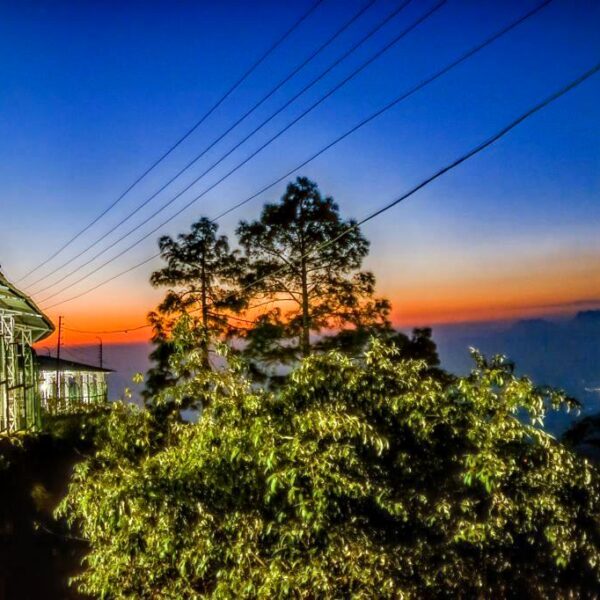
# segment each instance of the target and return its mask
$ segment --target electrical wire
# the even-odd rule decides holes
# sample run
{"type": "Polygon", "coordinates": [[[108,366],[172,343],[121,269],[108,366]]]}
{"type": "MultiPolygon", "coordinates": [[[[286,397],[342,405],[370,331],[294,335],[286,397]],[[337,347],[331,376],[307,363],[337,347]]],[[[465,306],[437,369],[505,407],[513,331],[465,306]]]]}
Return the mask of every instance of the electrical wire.
{"type": "MultiPolygon", "coordinates": [[[[424,79],[407,91],[403,93],[361,121],[301,163],[247,198],[230,207],[211,220],[216,221],[259,196],[314,160],[344,139],[415,93],[439,78],[494,42],[547,6],[553,0],[545,0],[520,17],[487,38],[432,75],[424,79]]],[[[88,289],[64,300],[51,304],[49,308],[77,299],[146,264],[160,257],[160,251],[146,259],[108,278],[88,289]]]]}
{"type": "MultiPolygon", "coordinates": [[[[191,167],[210,150],[278,91],[282,87],[332,43],[366,12],[378,0],[370,0],[364,5],[323,43],[298,65],[274,87],[222,133],[165,183],[114,226],[74,256],[29,284],[28,289],[47,279],[78,259],[100,243],[128,221],[191,167]]],[[[71,272],[48,286],[37,291],[36,293],[41,293],[63,281],[75,271],[71,272]]],[[[78,267],[83,268],[102,254],[102,252],[78,267]]]]}
{"type": "Polygon", "coordinates": [[[313,248],[293,262],[285,265],[267,276],[260,277],[241,289],[244,291],[266,279],[285,271],[301,261],[309,257],[316,252],[320,252],[336,243],[349,233],[394,207],[445,174],[481,152],[503,137],[520,124],[600,71],[600,62],[593,67],[531,108],[483,142],[423,180],[407,192],[358,221],[335,237],[313,248]]]}
{"type": "MultiPolygon", "coordinates": [[[[42,302],[46,302],[74,286],[80,283],[107,266],[128,252],[169,223],[238,170],[310,112],[341,87],[389,49],[446,3],[447,0],[440,0],[435,6],[408,27],[400,34],[336,86],[276,134],[270,138],[245,159],[197,196],[189,201],[172,215],[114,256],[73,282],[46,297],[42,302]]],[[[177,195],[126,234],[122,236],[112,245],[106,248],[64,277],[60,281],[80,270],[130,235],[164,210],[185,191],[186,191],[208,172],[208,169],[177,195]]],[[[220,158],[219,162],[232,151],[220,158]]],[[[210,170],[218,163],[214,163],[209,169],[210,170]]],[[[406,5],[411,0],[407,0],[406,5]]]]}
{"type": "Polygon", "coordinates": [[[140,175],[105,209],[87,225],[58,249],[48,258],[17,280],[17,283],[21,282],[52,260],[62,252],[94,225],[111,210],[139,183],[153,170],[160,164],[200,126],[261,64],[271,54],[281,45],[324,0],[316,0],[302,16],[294,22],[292,26],[285,31],[241,76],[198,121],[165,152],[140,175]]]}
{"type": "MultiPolygon", "coordinates": [[[[175,213],[117,254],[75,281],[46,297],[44,302],[52,298],[79,283],[131,250],[143,241],[155,233],[245,165],[258,154],[316,108],[323,102],[356,76],[444,5],[447,0],[439,0],[432,8],[403,30],[382,48],[355,69],[339,83],[305,110],[297,117],[219,179],[187,203],[175,213]]],[[[238,148],[312,85],[318,81],[337,64],[348,56],[409,4],[411,0],[405,0],[397,8],[341,57],[279,109],[253,130],[232,148],[167,202],[140,223],[119,238],[111,245],[97,253],[91,258],[51,285],[35,292],[40,293],[56,285],[85,267],[128,237],[163,211],[238,148]]]]}
{"type": "Polygon", "coordinates": [[[242,288],[242,292],[247,290],[268,278],[283,272],[316,252],[319,252],[336,243],[344,236],[399,204],[447,173],[481,152],[502,138],[519,125],[581,84],[600,71],[600,61],[591,68],[543,100],[532,107],[481,143],[429,176],[413,187],[407,192],[358,221],[337,236],[311,249],[292,263],[286,264],[271,274],[258,278],[242,288]]]}
{"type": "Polygon", "coordinates": [[[147,328],[153,326],[150,324],[146,324],[138,326],[130,327],[125,329],[111,330],[99,330],[95,331],[74,329],[70,328],[62,327],[67,331],[77,333],[94,335],[101,334],[106,334],[127,333],[147,328]]]}
{"type": "MultiPolygon", "coordinates": [[[[63,329],[67,331],[91,335],[106,334],[112,334],[127,333],[151,327],[154,325],[148,323],[130,327],[125,329],[111,330],[94,330],[96,331],[74,329],[68,328],[63,326],[63,329]]],[[[252,321],[232,315],[222,314],[220,315],[213,315],[220,317],[234,319],[241,322],[254,323],[257,321],[252,321]]],[[[250,311],[254,309],[268,304],[272,304],[275,300],[269,299],[270,300],[256,303],[245,310],[250,311]]],[[[191,310],[190,313],[199,312],[200,309],[191,310]]]]}

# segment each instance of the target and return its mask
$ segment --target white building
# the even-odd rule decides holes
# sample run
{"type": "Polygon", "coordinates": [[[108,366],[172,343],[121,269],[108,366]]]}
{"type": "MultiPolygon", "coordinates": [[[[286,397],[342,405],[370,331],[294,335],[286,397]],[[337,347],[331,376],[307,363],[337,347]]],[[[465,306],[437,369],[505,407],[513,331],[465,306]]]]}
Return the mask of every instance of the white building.
{"type": "Polygon", "coordinates": [[[23,430],[33,430],[41,428],[41,414],[39,396],[37,392],[38,381],[34,361],[33,344],[51,335],[54,330],[54,326],[48,317],[44,315],[31,298],[20,291],[0,273],[0,434],[9,434],[23,430]]]}
{"type": "Polygon", "coordinates": [[[42,411],[48,414],[57,414],[77,411],[83,409],[96,407],[107,401],[107,390],[106,375],[112,372],[112,370],[74,361],[59,359],[49,356],[36,356],[40,384],[39,389],[42,411]]]}

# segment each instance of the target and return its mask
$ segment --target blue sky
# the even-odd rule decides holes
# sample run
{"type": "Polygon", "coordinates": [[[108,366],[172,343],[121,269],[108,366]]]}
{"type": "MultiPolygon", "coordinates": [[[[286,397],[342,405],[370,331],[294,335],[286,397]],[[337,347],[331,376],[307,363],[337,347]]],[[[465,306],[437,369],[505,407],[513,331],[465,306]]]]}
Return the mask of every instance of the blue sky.
{"type": "MultiPolygon", "coordinates": [[[[191,125],[308,6],[310,2],[25,2],[0,2],[0,168],[0,262],[9,277],[18,278],[89,221],[191,125]]],[[[600,77],[596,77],[546,109],[484,153],[364,228],[373,245],[368,265],[379,278],[381,291],[392,298],[398,322],[428,322],[518,314],[547,306],[600,298],[600,135],[600,77]]],[[[600,2],[555,0],[546,9],[464,64],[355,134],[302,170],[338,201],[345,215],[359,218],[407,189],[600,60],[600,2]]],[[[264,186],[373,111],[534,6],[535,2],[450,1],[366,70],[239,171],[170,224],[164,233],[178,233],[202,214],[212,216],[264,186]]],[[[90,232],[90,236],[106,231],[239,116],[365,3],[357,1],[325,0],[298,30],[164,163],[90,232]]],[[[398,4],[379,0],[351,28],[150,206],[145,215],[176,192],[285,101],[398,4]]],[[[78,325],[102,318],[115,325],[141,321],[160,295],[146,284],[151,264],[77,301],[58,306],[51,314],[64,314],[78,325]]],[[[414,0],[396,19],[193,188],[202,191],[435,3],[414,0]]],[[[60,297],[68,297],[156,252],[154,235],[130,253],[60,297]]],[[[231,233],[239,219],[256,217],[262,203],[280,196],[284,183],[221,221],[224,232],[231,233]]],[[[67,258],[83,245],[75,245],[62,258],[67,258]]],[[[193,196],[187,193],[170,211],[193,196]]]]}

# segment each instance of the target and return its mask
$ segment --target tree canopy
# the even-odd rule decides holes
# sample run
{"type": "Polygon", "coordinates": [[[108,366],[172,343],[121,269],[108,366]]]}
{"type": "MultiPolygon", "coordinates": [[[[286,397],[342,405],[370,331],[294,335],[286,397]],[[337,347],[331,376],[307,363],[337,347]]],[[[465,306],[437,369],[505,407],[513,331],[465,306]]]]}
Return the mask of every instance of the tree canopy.
{"type": "Polygon", "coordinates": [[[225,308],[232,308],[232,297],[231,290],[239,274],[239,263],[236,251],[231,251],[226,235],[217,236],[218,225],[204,216],[192,224],[190,233],[180,234],[174,239],[169,236],[162,236],[159,241],[161,257],[167,265],[151,274],[151,284],[156,287],[170,287],[158,310],[166,314],[179,314],[192,310],[198,311],[201,323],[204,328],[221,330],[228,327],[228,322],[218,311],[225,308]]]}
{"type": "Polygon", "coordinates": [[[209,347],[212,339],[235,334],[237,330],[229,321],[230,312],[241,309],[240,298],[232,293],[240,274],[238,253],[230,249],[227,237],[217,235],[218,225],[207,218],[203,217],[192,224],[190,232],[177,235],[175,239],[169,236],[162,236],[159,241],[160,255],[166,266],[152,273],[150,281],[154,287],[168,287],[167,292],[157,311],[148,315],[154,331],[153,338],[155,348],[150,358],[156,363],[148,373],[146,397],[150,399],[173,379],[168,366],[168,360],[173,351],[173,344],[170,338],[170,329],[173,323],[184,314],[193,313],[198,327],[204,331],[204,337],[201,344],[205,365],[209,366],[209,347]]]}
{"type": "Polygon", "coordinates": [[[389,320],[390,302],[375,295],[375,277],[371,272],[362,270],[362,263],[369,251],[369,243],[353,220],[344,220],[333,197],[323,197],[316,183],[304,176],[289,183],[280,201],[265,204],[258,219],[251,222],[241,221],[235,233],[241,250],[231,250],[226,236],[217,236],[217,224],[204,217],[193,224],[190,233],[180,234],[176,239],[166,236],[158,241],[165,266],[152,274],[151,284],[168,288],[165,298],[149,319],[154,328],[155,349],[151,355],[154,365],[148,373],[145,397],[150,403],[159,390],[173,381],[168,362],[173,350],[170,328],[175,319],[183,314],[194,314],[199,327],[204,330],[204,360],[208,367],[210,345],[217,339],[239,342],[234,346],[246,357],[255,380],[281,384],[290,365],[312,353],[337,349],[350,355],[360,355],[371,336],[376,335],[397,345],[403,357],[425,358],[433,369],[439,364],[430,329],[416,329],[412,338],[393,330],[389,320]]]}
{"type": "Polygon", "coordinates": [[[170,359],[174,375],[187,374],[161,393],[156,401],[181,403],[191,395],[211,397],[197,423],[182,423],[172,417],[157,430],[155,415],[116,403],[100,433],[98,454],[78,466],[62,509],[90,543],[85,569],[78,580],[82,590],[100,598],[301,598],[548,597],[591,597],[600,585],[600,478],[594,468],[549,436],[541,428],[547,408],[567,402],[559,392],[535,387],[529,379],[515,376],[511,364],[500,356],[488,361],[475,352],[473,373],[445,385],[430,374],[426,362],[401,359],[399,346],[375,338],[359,357],[333,351],[304,358],[277,393],[252,384],[239,357],[230,356],[221,370],[206,370],[200,347],[193,343],[197,332],[184,321],[175,328],[176,351],[170,359]]]}
{"type": "Polygon", "coordinates": [[[265,205],[258,220],[251,222],[241,222],[237,230],[238,239],[246,261],[246,271],[242,281],[242,289],[247,290],[254,303],[268,303],[272,308],[262,313],[256,324],[246,332],[247,354],[267,363],[290,362],[309,355],[314,345],[312,337],[317,336],[322,344],[324,336],[335,336],[347,329],[371,332],[388,327],[389,302],[375,296],[375,279],[372,273],[361,270],[362,262],[368,253],[369,244],[353,220],[343,220],[337,203],[330,197],[322,197],[317,184],[302,176],[288,184],[281,201],[265,205]]]}

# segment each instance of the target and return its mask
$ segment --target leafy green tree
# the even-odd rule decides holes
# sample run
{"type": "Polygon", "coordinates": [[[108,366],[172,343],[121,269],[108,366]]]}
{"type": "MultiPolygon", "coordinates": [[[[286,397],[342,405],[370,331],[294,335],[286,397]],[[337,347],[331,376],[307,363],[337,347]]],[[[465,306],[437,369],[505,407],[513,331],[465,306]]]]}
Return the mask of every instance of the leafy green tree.
{"type": "Polygon", "coordinates": [[[541,427],[547,407],[562,405],[565,397],[551,390],[537,388],[526,378],[516,378],[511,365],[499,356],[488,362],[476,353],[473,373],[446,387],[428,374],[425,361],[399,360],[399,347],[375,340],[362,356],[353,358],[336,351],[313,355],[303,361],[277,393],[262,390],[245,378],[243,364],[233,355],[222,370],[206,370],[198,347],[188,352],[197,333],[184,322],[178,325],[175,339],[183,339],[172,360],[175,376],[185,372],[187,376],[160,394],[160,401],[181,402],[191,395],[210,395],[211,401],[196,424],[168,420],[168,428],[156,437],[154,415],[116,403],[101,434],[99,453],[78,467],[62,510],[91,545],[79,581],[82,591],[101,598],[592,598],[600,586],[600,477],[593,467],[548,436],[541,427]]]}
{"type": "Polygon", "coordinates": [[[259,220],[240,223],[237,233],[246,258],[246,271],[241,285],[253,296],[251,303],[271,306],[246,334],[246,354],[264,363],[288,363],[309,355],[314,348],[315,338],[320,338],[332,330],[343,336],[346,329],[369,333],[388,328],[389,302],[374,296],[375,277],[372,273],[359,270],[370,246],[354,221],[341,219],[338,206],[331,197],[323,197],[315,183],[304,177],[299,177],[288,186],[281,200],[264,206],[259,220]]]}
{"type": "Polygon", "coordinates": [[[217,236],[218,225],[204,217],[192,224],[190,233],[179,234],[175,240],[169,236],[162,236],[159,241],[161,256],[166,265],[151,275],[151,284],[155,287],[168,287],[167,294],[156,312],[149,313],[149,319],[153,326],[155,349],[151,355],[155,365],[148,373],[147,379],[146,398],[153,398],[160,389],[172,382],[169,361],[174,349],[169,333],[174,321],[183,314],[196,313],[196,325],[204,331],[205,335],[200,343],[205,367],[210,367],[209,354],[210,340],[218,337],[234,335],[237,330],[230,322],[231,312],[241,309],[242,305],[232,292],[239,276],[239,259],[236,251],[231,250],[226,236],[217,236]]]}
{"type": "Polygon", "coordinates": [[[433,341],[431,328],[414,328],[410,337],[402,332],[396,331],[391,328],[377,328],[373,331],[362,329],[345,330],[340,332],[335,336],[327,337],[317,343],[316,347],[321,351],[338,350],[350,356],[361,356],[374,336],[393,346],[395,350],[394,360],[421,360],[427,365],[426,373],[436,378],[447,385],[454,381],[454,377],[446,371],[440,368],[440,361],[435,342],[433,341]]]}

